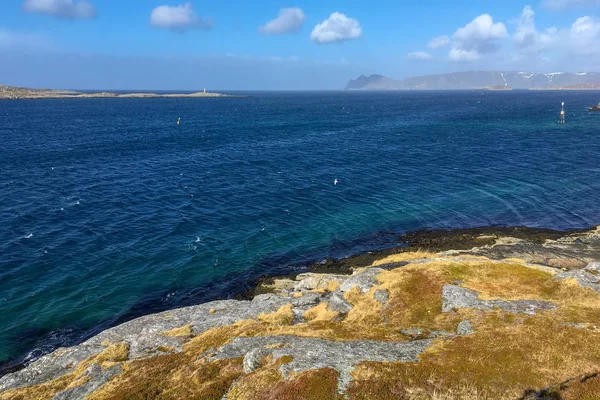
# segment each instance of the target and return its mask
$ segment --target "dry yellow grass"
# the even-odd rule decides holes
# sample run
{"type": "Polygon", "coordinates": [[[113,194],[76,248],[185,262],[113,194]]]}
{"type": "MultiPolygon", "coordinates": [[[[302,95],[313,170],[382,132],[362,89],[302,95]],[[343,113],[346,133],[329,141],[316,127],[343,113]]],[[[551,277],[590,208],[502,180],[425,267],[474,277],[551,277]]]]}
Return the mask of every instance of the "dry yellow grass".
{"type": "Polygon", "coordinates": [[[375,267],[387,264],[397,263],[415,260],[420,259],[434,259],[440,257],[434,253],[419,251],[414,252],[409,252],[394,254],[376,261],[372,263],[371,267],[375,267]]]}
{"type": "Polygon", "coordinates": [[[332,280],[331,280],[328,282],[327,289],[328,292],[334,292],[340,288],[340,283],[336,281],[332,280]]]}
{"type": "MultiPolygon", "coordinates": [[[[311,371],[284,379],[277,369],[287,358],[278,360],[266,359],[254,373],[243,375],[241,359],[212,362],[198,358],[211,349],[217,349],[237,337],[291,335],[339,340],[367,340],[400,341],[409,340],[398,331],[409,328],[454,331],[461,320],[469,319],[477,332],[473,335],[437,341],[420,358],[420,363],[362,363],[354,372],[348,395],[349,399],[426,399],[439,400],[517,398],[530,388],[538,389],[562,382],[575,376],[593,373],[600,368],[600,332],[595,329],[579,329],[564,323],[579,323],[581,327],[600,325],[600,294],[582,287],[574,280],[556,280],[551,273],[526,266],[516,260],[497,262],[485,260],[446,258],[427,253],[403,253],[400,258],[380,260],[378,265],[414,259],[431,258],[426,264],[417,263],[381,273],[377,278],[377,285],[364,295],[357,287],[344,295],[353,308],[344,318],[327,310],[327,304],[320,304],[305,313],[306,322],[290,325],[295,318],[291,304],[274,312],[228,326],[212,329],[187,341],[181,353],[165,354],[142,360],[127,361],[128,349],[125,343],[112,343],[102,353],[87,360],[66,376],[33,388],[20,389],[1,394],[0,399],[46,399],[72,385],[84,383],[83,371],[94,361],[104,366],[122,364],[124,372],[113,379],[92,396],[92,400],[117,399],[139,399],[220,398],[231,388],[228,399],[337,399],[337,372],[329,369],[311,371]],[[483,299],[536,299],[554,302],[558,308],[535,316],[507,313],[500,310],[484,311],[462,309],[449,313],[441,313],[443,285],[458,282],[463,286],[477,291],[483,299]],[[377,289],[388,290],[389,300],[385,307],[372,298],[377,289]]],[[[600,398],[600,379],[590,379],[585,382],[573,382],[568,390],[557,389],[564,399],[600,398]]],[[[181,327],[165,333],[185,338],[192,334],[188,327],[181,327]]],[[[270,348],[284,347],[286,343],[278,343],[270,348]]]]}
{"type": "Polygon", "coordinates": [[[330,321],[338,317],[339,313],[332,311],[328,310],[327,303],[322,303],[308,310],[304,313],[303,318],[308,321],[330,321]]]}
{"type": "Polygon", "coordinates": [[[78,364],[73,371],[63,376],[36,386],[6,391],[0,395],[0,400],[42,400],[51,399],[58,393],[73,387],[81,386],[89,379],[83,376],[86,369],[94,363],[102,364],[104,362],[116,362],[126,360],[129,352],[129,346],[124,342],[108,346],[105,350],[98,354],[92,356],[78,364]]]}
{"type": "Polygon", "coordinates": [[[189,337],[193,336],[192,326],[190,325],[187,325],[167,331],[160,333],[164,336],[173,337],[189,337]]]}
{"type": "Polygon", "coordinates": [[[127,360],[129,352],[129,345],[124,342],[111,345],[104,350],[95,357],[94,362],[98,363],[107,362],[119,362],[127,360]]]}
{"type": "Polygon", "coordinates": [[[295,316],[292,310],[293,306],[289,304],[279,308],[277,311],[272,313],[259,315],[258,319],[261,321],[276,325],[289,325],[295,320],[295,316]]]}

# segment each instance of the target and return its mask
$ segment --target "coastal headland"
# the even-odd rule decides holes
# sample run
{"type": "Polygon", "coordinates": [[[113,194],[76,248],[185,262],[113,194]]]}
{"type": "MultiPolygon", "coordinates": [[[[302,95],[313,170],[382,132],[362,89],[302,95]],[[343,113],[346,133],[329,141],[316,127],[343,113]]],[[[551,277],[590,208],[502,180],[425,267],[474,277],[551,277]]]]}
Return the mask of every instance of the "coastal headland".
{"type": "Polygon", "coordinates": [[[164,94],[148,93],[125,93],[103,92],[90,93],[66,90],[34,89],[0,85],[0,100],[43,99],[91,98],[214,98],[237,97],[246,97],[244,96],[208,92],[184,93],[168,93],[164,94]]]}
{"type": "Polygon", "coordinates": [[[179,399],[183,398],[228,399],[559,399],[599,398],[600,390],[600,227],[593,230],[570,232],[522,228],[484,228],[447,231],[419,231],[402,236],[403,246],[314,265],[312,272],[262,280],[251,300],[222,300],[142,317],[104,331],[77,346],[56,350],[20,370],[0,377],[0,399],[179,399]]]}

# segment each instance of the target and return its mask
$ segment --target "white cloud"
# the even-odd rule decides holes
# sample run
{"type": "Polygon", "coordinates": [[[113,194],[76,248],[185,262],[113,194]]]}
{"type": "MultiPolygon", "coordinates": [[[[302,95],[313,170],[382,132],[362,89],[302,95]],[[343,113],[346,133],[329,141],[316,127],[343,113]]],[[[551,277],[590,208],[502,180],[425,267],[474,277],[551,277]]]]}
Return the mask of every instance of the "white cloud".
{"type": "Polygon", "coordinates": [[[497,41],[508,36],[506,28],[504,24],[500,22],[494,22],[492,17],[488,14],[484,14],[479,16],[464,27],[458,29],[454,34],[452,47],[449,56],[452,61],[472,61],[480,59],[483,54],[495,52],[498,48],[497,41]]]}
{"type": "Polygon", "coordinates": [[[313,41],[319,44],[338,42],[342,42],[346,40],[351,40],[360,38],[362,35],[362,29],[358,21],[338,12],[334,12],[330,17],[314,27],[310,37],[313,41]]]}
{"type": "Polygon", "coordinates": [[[600,0],[542,0],[542,6],[550,10],[555,11],[561,11],[566,9],[587,6],[595,7],[596,6],[600,6],[600,0]]]}
{"type": "Polygon", "coordinates": [[[430,54],[425,52],[412,52],[407,55],[408,59],[412,60],[421,61],[426,61],[434,59],[432,58],[434,57],[430,54]]]}
{"type": "Polygon", "coordinates": [[[284,8],[279,11],[278,17],[270,21],[259,28],[259,31],[264,34],[273,35],[277,35],[298,32],[302,27],[305,17],[304,12],[299,8],[284,8]]]}
{"type": "Polygon", "coordinates": [[[529,6],[525,6],[520,17],[514,21],[517,26],[513,39],[517,48],[522,51],[536,53],[547,49],[553,45],[557,38],[557,28],[549,28],[543,33],[537,31],[535,25],[535,11],[529,6]]]}
{"type": "Polygon", "coordinates": [[[444,35],[432,39],[428,44],[428,47],[432,49],[436,49],[442,47],[444,47],[450,44],[450,40],[449,36],[445,35],[444,35]]]}
{"type": "Polygon", "coordinates": [[[95,18],[97,14],[96,8],[89,2],[83,0],[79,1],[69,0],[26,0],[23,4],[23,8],[26,12],[43,14],[53,16],[58,18],[73,19],[88,19],[95,18]]]}
{"type": "Polygon", "coordinates": [[[452,48],[449,53],[449,60],[457,62],[469,62],[478,60],[481,58],[481,54],[474,50],[470,51],[460,49],[456,48],[452,48]]]}
{"type": "Polygon", "coordinates": [[[577,54],[591,54],[600,52],[600,21],[590,16],[585,16],[577,19],[571,26],[568,36],[569,36],[570,50],[577,54]]]}
{"type": "Polygon", "coordinates": [[[199,29],[210,30],[213,25],[213,20],[205,19],[200,18],[194,10],[190,2],[176,6],[171,6],[165,5],[157,7],[152,11],[149,24],[157,28],[169,29],[176,32],[184,32],[188,29],[194,28],[199,29]]]}

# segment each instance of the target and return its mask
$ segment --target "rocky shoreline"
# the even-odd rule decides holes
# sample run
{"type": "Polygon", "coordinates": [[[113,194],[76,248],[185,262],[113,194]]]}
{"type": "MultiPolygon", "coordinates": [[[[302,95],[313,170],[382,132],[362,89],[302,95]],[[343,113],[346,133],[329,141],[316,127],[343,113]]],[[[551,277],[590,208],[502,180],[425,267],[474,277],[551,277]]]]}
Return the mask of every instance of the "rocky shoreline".
{"type": "Polygon", "coordinates": [[[311,272],[261,279],[249,300],[223,300],[144,316],[109,329],[76,346],[56,350],[24,368],[0,378],[0,399],[214,398],[219,399],[373,399],[400,398],[415,399],[578,398],[582,392],[600,396],[600,323],[600,229],[567,232],[539,229],[494,227],[445,231],[419,231],[402,236],[398,247],[312,265],[311,272]]]}
{"type": "Polygon", "coordinates": [[[194,93],[170,93],[166,94],[148,93],[126,93],[104,92],[91,93],[66,90],[60,90],[38,89],[24,88],[0,85],[0,100],[48,99],[88,98],[219,98],[242,97],[247,96],[221,94],[203,91],[194,93]]]}

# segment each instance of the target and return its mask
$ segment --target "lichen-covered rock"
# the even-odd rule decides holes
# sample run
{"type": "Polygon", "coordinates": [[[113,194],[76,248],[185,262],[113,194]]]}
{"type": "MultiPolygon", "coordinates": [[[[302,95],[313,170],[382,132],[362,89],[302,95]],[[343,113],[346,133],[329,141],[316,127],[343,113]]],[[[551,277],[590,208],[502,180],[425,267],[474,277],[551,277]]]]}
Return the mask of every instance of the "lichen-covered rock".
{"type": "Polygon", "coordinates": [[[103,369],[96,364],[90,366],[83,375],[90,378],[88,381],[79,386],[61,392],[54,396],[53,400],[77,400],[84,399],[103,385],[116,375],[122,372],[122,369],[120,365],[116,365],[109,368],[103,369]]]}
{"type": "Polygon", "coordinates": [[[557,279],[569,279],[567,278],[575,279],[581,286],[589,288],[595,291],[600,293],[600,262],[592,262],[587,265],[584,269],[564,272],[560,274],[555,277],[557,279]]]}
{"type": "Polygon", "coordinates": [[[543,242],[474,237],[474,243],[486,244],[473,250],[431,254],[420,252],[377,260],[368,257],[353,276],[300,275],[295,293],[289,287],[277,294],[258,295],[253,301],[219,301],[143,317],[105,331],[82,344],[47,355],[18,372],[0,378],[0,399],[80,399],[95,393],[98,398],[227,398],[265,398],[295,398],[296,393],[322,388],[326,376],[328,392],[313,392],[309,398],[333,398],[336,386],[347,398],[381,398],[390,393],[399,398],[418,397],[435,390],[457,398],[479,398],[488,394],[495,398],[519,398],[527,388],[549,387],[584,371],[595,371],[600,363],[597,315],[600,311],[600,295],[575,284],[562,284],[551,279],[574,278],[582,285],[600,292],[600,263],[589,263],[583,270],[559,273],[556,269],[533,264],[532,260],[567,260],[583,248],[581,261],[591,258],[600,243],[600,229],[596,234],[543,242]],[[493,258],[522,253],[523,258],[498,261],[493,258]],[[444,343],[430,352],[425,352],[435,339],[444,343]],[[505,313],[527,313],[530,317],[513,317],[505,313]],[[471,310],[448,315],[441,314],[465,308],[471,310]],[[538,361],[552,359],[552,366],[538,361]],[[470,321],[477,321],[477,334],[470,321]],[[551,300],[509,300],[514,298],[551,300]],[[402,271],[382,271],[402,267],[402,271]],[[385,265],[369,269],[368,265],[385,265]],[[399,263],[384,263],[408,259],[399,263]]]}
{"type": "Polygon", "coordinates": [[[475,333],[475,331],[470,321],[466,320],[462,320],[458,325],[457,330],[457,334],[463,336],[465,336],[470,335],[475,333]]]}
{"type": "Polygon", "coordinates": [[[348,292],[354,288],[354,287],[358,287],[363,293],[368,293],[370,289],[378,284],[376,277],[385,270],[379,268],[370,268],[358,273],[347,279],[341,284],[340,289],[341,292],[348,292]]]}
{"type": "Polygon", "coordinates": [[[331,296],[329,300],[328,306],[328,310],[339,313],[344,314],[349,312],[353,308],[344,298],[342,293],[338,292],[334,292],[331,296]]]}
{"type": "Polygon", "coordinates": [[[261,360],[265,351],[264,349],[258,347],[251,350],[244,355],[243,364],[244,373],[250,373],[256,370],[260,365],[261,360]]]}
{"type": "Polygon", "coordinates": [[[379,289],[380,290],[376,290],[374,294],[374,299],[376,300],[383,305],[384,305],[388,302],[389,298],[389,293],[387,290],[379,289]]]}
{"type": "Polygon", "coordinates": [[[63,376],[72,371],[74,366],[91,356],[104,350],[106,344],[124,342],[130,345],[130,358],[134,359],[154,355],[159,347],[164,347],[177,351],[181,350],[181,339],[159,335],[161,333],[190,324],[195,334],[200,334],[213,328],[231,325],[239,321],[258,317],[261,314],[275,312],[282,306],[289,303],[289,299],[273,294],[258,295],[251,301],[241,301],[231,300],[217,301],[141,317],[104,331],[81,344],[67,349],[59,349],[39,359],[24,369],[0,378],[0,393],[6,390],[36,385],[63,376]]]}
{"type": "Polygon", "coordinates": [[[349,277],[342,275],[322,274],[308,273],[303,274],[299,274],[296,278],[299,282],[294,285],[294,290],[297,291],[308,290],[306,291],[315,290],[323,290],[328,288],[332,282],[333,282],[339,285],[349,277]]]}
{"type": "Polygon", "coordinates": [[[443,301],[442,308],[442,312],[451,312],[456,309],[467,308],[482,310],[491,310],[497,308],[510,313],[523,313],[533,315],[540,311],[556,309],[556,305],[550,302],[534,300],[518,300],[514,301],[494,300],[480,300],[477,292],[469,289],[454,285],[444,285],[442,292],[443,301]]]}
{"type": "Polygon", "coordinates": [[[0,393],[10,389],[32,386],[55,379],[72,371],[75,366],[92,355],[100,353],[105,348],[99,345],[89,344],[84,344],[68,348],[61,348],[50,354],[44,356],[31,364],[24,369],[11,374],[6,375],[0,378],[0,393]]]}
{"type": "Polygon", "coordinates": [[[489,310],[493,308],[493,306],[484,301],[479,300],[479,296],[478,293],[472,290],[453,285],[445,285],[442,290],[442,295],[443,301],[442,308],[442,312],[451,312],[456,309],[467,308],[482,310],[489,310]]]}
{"type": "Polygon", "coordinates": [[[291,372],[297,373],[313,369],[332,368],[340,373],[339,390],[344,391],[351,379],[351,373],[357,364],[366,361],[393,362],[419,362],[418,356],[432,344],[432,340],[423,340],[408,342],[349,341],[332,341],[321,339],[292,336],[264,336],[266,337],[237,338],[222,347],[211,359],[213,360],[238,358],[257,348],[261,348],[276,359],[286,356],[291,356],[294,360],[281,366],[280,370],[286,377],[291,372]],[[284,343],[288,346],[273,349],[268,346],[284,343]]]}

